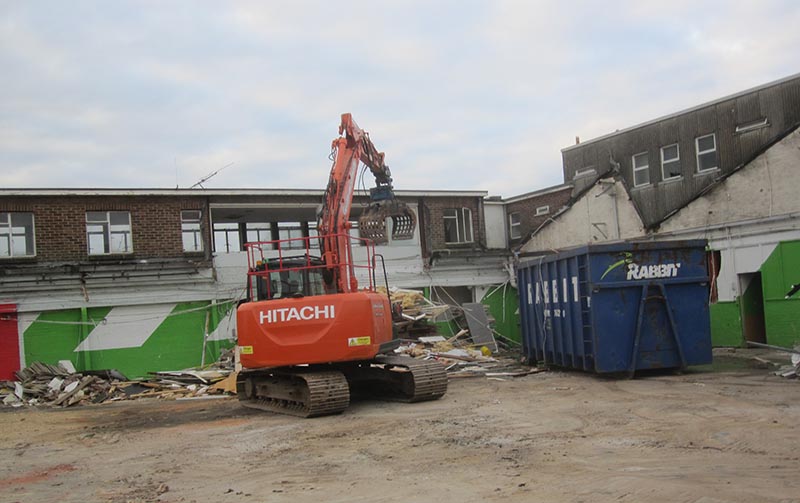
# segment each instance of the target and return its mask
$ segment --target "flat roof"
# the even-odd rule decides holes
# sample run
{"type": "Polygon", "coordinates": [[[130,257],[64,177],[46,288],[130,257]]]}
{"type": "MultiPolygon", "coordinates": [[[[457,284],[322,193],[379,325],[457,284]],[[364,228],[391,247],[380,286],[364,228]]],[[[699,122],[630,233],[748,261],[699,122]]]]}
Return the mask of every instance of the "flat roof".
{"type": "Polygon", "coordinates": [[[641,128],[686,114],[729,100],[772,87],[800,78],[800,72],[777,80],[764,84],[720,98],[686,109],[650,120],[630,127],[619,130],[573,145],[561,149],[561,153],[579,148],[585,145],[600,141],[614,136],[619,135],[641,128]]]}
{"type": "MultiPolygon", "coordinates": [[[[206,196],[314,196],[321,197],[324,193],[324,189],[241,189],[237,188],[217,189],[197,189],[135,188],[69,188],[65,189],[47,188],[9,188],[0,190],[0,196],[206,196]]],[[[489,191],[448,190],[395,190],[395,194],[401,197],[422,197],[426,196],[449,197],[486,197],[489,191]]],[[[360,195],[361,191],[357,191],[355,195],[360,195]]]]}
{"type": "Polygon", "coordinates": [[[573,183],[563,183],[561,184],[545,188],[504,199],[501,201],[505,204],[517,202],[523,200],[534,197],[540,196],[559,191],[573,188],[573,183]]]}

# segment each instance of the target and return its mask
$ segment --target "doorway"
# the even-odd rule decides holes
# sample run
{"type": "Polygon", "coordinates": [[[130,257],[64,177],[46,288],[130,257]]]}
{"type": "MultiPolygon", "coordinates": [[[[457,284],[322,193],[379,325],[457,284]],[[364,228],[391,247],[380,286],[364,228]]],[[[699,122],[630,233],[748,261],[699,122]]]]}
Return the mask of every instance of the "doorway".
{"type": "Polygon", "coordinates": [[[762,343],[766,343],[766,334],[764,310],[764,305],[761,272],[739,274],[740,305],[743,335],[746,341],[762,343]]]}

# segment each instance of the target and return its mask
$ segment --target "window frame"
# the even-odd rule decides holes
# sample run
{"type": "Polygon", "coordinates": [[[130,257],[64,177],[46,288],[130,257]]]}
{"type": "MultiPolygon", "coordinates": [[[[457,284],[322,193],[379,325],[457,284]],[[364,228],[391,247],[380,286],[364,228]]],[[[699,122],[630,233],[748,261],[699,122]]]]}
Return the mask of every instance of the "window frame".
{"type": "Polygon", "coordinates": [[[535,216],[541,216],[546,215],[550,213],[550,209],[549,205],[544,205],[542,206],[536,207],[535,212],[535,216]]]}
{"type": "Polygon", "coordinates": [[[633,186],[635,188],[643,187],[651,184],[650,178],[649,153],[648,151],[644,151],[633,155],[631,157],[632,176],[633,186]],[[645,172],[647,175],[647,181],[644,183],[637,183],[637,172],[645,172]],[[636,167],[636,157],[644,156],[647,161],[645,165],[641,167],[636,167]]]}
{"type": "Polygon", "coordinates": [[[445,221],[454,219],[456,222],[455,228],[457,241],[448,241],[446,224],[443,221],[444,229],[444,238],[445,244],[468,244],[474,242],[474,228],[472,220],[472,212],[470,208],[464,207],[459,208],[445,208],[443,212],[443,218],[445,221]],[[453,217],[446,214],[450,211],[456,212],[453,217]],[[462,240],[462,231],[464,235],[462,240]],[[469,224],[467,227],[467,221],[469,224]]]}
{"type": "Polygon", "coordinates": [[[215,253],[237,253],[244,250],[244,245],[242,242],[239,222],[216,222],[213,226],[212,233],[215,253]],[[224,239],[225,251],[220,251],[217,246],[217,235],[224,235],[224,239]],[[227,236],[233,233],[236,237],[236,249],[232,249],[231,243],[227,236]]]}
{"type": "Polygon", "coordinates": [[[676,176],[667,177],[664,167],[665,163],[678,162],[679,172],[681,167],[680,160],[680,147],[679,143],[675,143],[667,145],[660,147],[661,172],[662,176],[662,181],[666,181],[677,180],[682,178],[682,174],[674,175],[676,176]],[[664,154],[664,150],[671,147],[676,147],[676,152],[677,156],[673,159],[665,161],[664,154]]]}
{"type": "Polygon", "coordinates": [[[245,222],[245,235],[247,243],[266,242],[273,241],[272,236],[272,222],[245,222]],[[255,239],[251,239],[251,233],[255,233],[255,239]]]}
{"type": "Polygon", "coordinates": [[[132,218],[130,210],[87,210],[85,214],[86,233],[87,243],[87,256],[94,256],[125,255],[130,255],[134,253],[134,245],[132,237],[132,218]],[[111,224],[112,214],[125,214],[127,217],[127,230],[121,232],[111,228],[115,226],[121,226],[122,224],[111,224]],[[103,252],[93,252],[91,236],[96,236],[103,235],[103,252]],[[114,235],[123,234],[126,247],[122,252],[113,248],[114,235]],[[105,220],[89,220],[89,213],[100,214],[105,213],[105,220]],[[97,226],[99,225],[104,227],[102,232],[94,231],[90,231],[90,226],[97,226]]]}
{"type": "Polygon", "coordinates": [[[181,218],[181,232],[183,252],[186,253],[200,253],[204,251],[204,241],[202,231],[203,212],[199,209],[190,209],[188,210],[181,210],[180,216],[181,218]],[[186,240],[187,234],[190,234],[195,245],[195,249],[187,249],[186,244],[186,240]],[[197,218],[186,218],[185,214],[193,213],[197,213],[197,218]],[[192,228],[188,228],[188,226],[192,226],[192,228]]]}
{"type": "Polygon", "coordinates": [[[509,220],[509,235],[510,239],[518,239],[522,237],[521,230],[521,220],[519,212],[512,212],[508,214],[509,220]],[[516,222],[514,222],[514,217],[516,217],[516,222]]]}
{"type": "MultiPolygon", "coordinates": [[[[299,221],[280,221],[276,223],[278,235],[278,240],[281,241],[292,239],[298,239],[295,241],[288,241],[284,243],[280,243],[280,245],[284,250],[297,249],[306,249],[306,242],[299,239],[305,237],[303,230],[303,223],[299,221]]],[[[277,250],[278,243],[276,243],[276,248],[277,250]]]]}
{"type": "Polygon", "coordinates": [[[716,140],[716,133],[714,132],[708,134],[696,137],[695,142],[697,169],[697,174],[709,173],[719,169],[719,158],[717,154],[718,150],[716,140]],[[714,152],[715,162],[715,166],[701,170],[701,165],[700,160],[701,156],[714,152]],[[714,140],[714,148],[700,151],[699,144],[700,140],[710,137],[714,140]]]}
{"type": "Polygon", "coordinates": [[[580,169],[576,170],[573,176],[573,180],[580,178],[596,175],[597,172],[593,164],[580,169]]]}
{"type": "MultiPolygon", "coordinates": [[[[0,211],[0,215],[4,214],[8,215],[6,225],[0,222],[0,228],[8,228],[7,236],[8,244],[8,255],[0,255],[0,260],[12,260],[16,259],[36,257],[36,241],[35,216],[33,212],[5,211],[0,211]],[[24,237],[25,243],[25,253],[21,255],[14,254],[14,237],[21,234],[14,234],[14,225],[12,221],[15,214],[22,215],[30,215],[30,236],[26,232],[20,235],[24,237]],[[31,254],[27,253],[28,247],[28,237],[30,240],[30,246],[31,254]]],[[[23,229],[26,227],[23,224],[23,229]]]]}

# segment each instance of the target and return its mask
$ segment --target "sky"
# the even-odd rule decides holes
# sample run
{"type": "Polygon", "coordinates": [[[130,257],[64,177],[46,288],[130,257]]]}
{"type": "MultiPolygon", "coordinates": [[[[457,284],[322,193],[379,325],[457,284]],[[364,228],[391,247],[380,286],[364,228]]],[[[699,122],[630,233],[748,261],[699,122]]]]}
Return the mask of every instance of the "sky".
{"type": "Polygon", "coordinates": [[[397,190],[480,190],[506,198],[562,183],[561,149],[586,140],[800,72],[800,2],[771,0],[728,2],[681,1],[348,1],[42,1],[0,0],[0,188],[188,188],[214,171],[205,188],[254,188],[323,189],[328,180],[331,141],[337,137],[341,113],[349,112],[385,155],[397,190]]]}

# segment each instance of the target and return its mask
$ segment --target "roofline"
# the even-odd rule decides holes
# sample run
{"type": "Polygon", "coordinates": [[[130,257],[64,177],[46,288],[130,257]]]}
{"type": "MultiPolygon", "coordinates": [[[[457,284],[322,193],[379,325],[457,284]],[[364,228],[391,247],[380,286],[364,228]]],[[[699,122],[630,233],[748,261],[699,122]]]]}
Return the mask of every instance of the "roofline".
{"type": "Polygon", "coordinates": [[[568,189],[572,189],[575,185],[571,183],[565,183],[530,192],[504,199],[501,201],[505,204],[517,202],[526,199],[538,196],[540,196],[568,189]]]}
{"type": "Polygon", "coordinates": [[[562,153],[569,151],[622,134],[686,114],[694,112],[698,110],[749,94],[783,84],[792,80],[800,78],[800,72],[792,75],[764,84],[710,101],[676,112],[610,133],[570,146],[561,149],[562,153]]]}
{"type": "MultiPolygon", "coordinates": [[[[98,196],[201,196],[205,197],[220,196],[306,196],[321,197],[324,193],[324,189],[240,189],[236,188],[218,189],[198,189],[134,188],[84,188],[66,189],[44,188],[11,188],[9,189],[0,189],[0,196],[98,196]]],[[[395,190],[395,194],[400,197],[486,197],[489,191],[448,190],[395,190]]]]}

